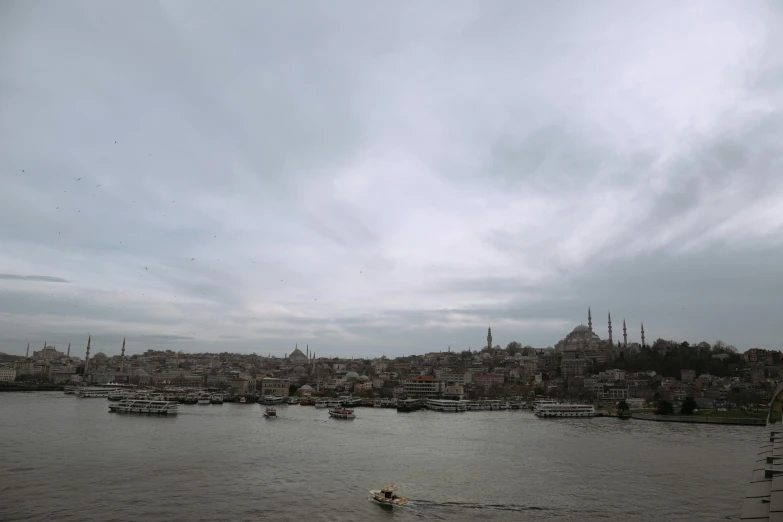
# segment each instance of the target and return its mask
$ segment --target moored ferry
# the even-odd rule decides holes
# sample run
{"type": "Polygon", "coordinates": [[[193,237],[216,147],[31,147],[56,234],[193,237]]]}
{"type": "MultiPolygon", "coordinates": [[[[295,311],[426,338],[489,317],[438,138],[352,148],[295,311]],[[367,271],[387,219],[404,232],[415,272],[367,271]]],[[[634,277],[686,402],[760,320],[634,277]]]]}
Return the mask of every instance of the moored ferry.
{"type": "Polygon", "coordinates": [[[451,400],[427,399],[425,403],[426,408],[434,411],[447,412],[462,412],[467,411],[467,401],[451,400]]]}
{"type": "Polygon", "coordinates": [[[109,405],[109,411],[119,413],[132,413],[156,415],[173,415],[177,414],[178,405],[176,402],[166,401],[136,400],[124,399],[109,405]]]}
{"type": "Polygon", "coordinates": [[[535,411],[535,415],[539,417],[551,418],[554,417],[594,417],[598,415],[593,405],[577,404],[556,403],[554,404],[549,404],[539,405],[535,411]]]}
{"type": "Polygon", "coordinates": [[[76,390],[75,395],[81,398],[107,398],[111,395],[114,395],[117,391],[112,389],[99,387],[83,387],[76,390]]]}
{"type": "Polygon", "coordinates": [[[402,400],[399,400],[396,407],[398,412],[410,412],[418,410],[422,408],[423,404],[421,400],[417,399],[406,399],[402,400]]]}
{"type": "Polygon", "coordinates": [[[284,402],[284,397],[280,396],[264,396],[262,400],[263,404],[267,405],[276,404],[280,404],[284,402]]]}
{"type": "Polygon", "coordinates": [[[532,404],[531,408],[534,413],[542,406],[555,405],[560,404],[559,401],[548,399],[536,399],[532,404]]]}

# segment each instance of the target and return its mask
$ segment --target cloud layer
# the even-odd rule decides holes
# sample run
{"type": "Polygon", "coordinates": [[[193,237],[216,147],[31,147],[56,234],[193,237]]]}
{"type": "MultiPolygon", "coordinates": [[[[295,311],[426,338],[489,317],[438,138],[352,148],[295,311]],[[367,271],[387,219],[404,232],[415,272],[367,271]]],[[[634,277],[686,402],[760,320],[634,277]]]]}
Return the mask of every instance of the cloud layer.
{"type": "Polygon", "coordinates": [[[776,315],[783,301],[783,139],[783,12],[772,3],[693,2],[688,4],[605,2],[588,6],[508,2],[392,5],[312,2],[307,9],[247,1],[221,5],[191,1],[137,4],[12,2],[1,7],[0,31],[0,245],[0,351],[22,353],[27,342],[78,343],[90,333],[106,353],[117,352],[124,335],[132,352],[155,348],[284,354],[307,342],[319,355],[387,355],[482,346],[490,322],[496,342],[551,346],[593,309],[597,331],[605,336],[604,318],[610,309],[618,326],[625,315],[634,340],[642,320],[648,336],[781,349],[776,315]]]}

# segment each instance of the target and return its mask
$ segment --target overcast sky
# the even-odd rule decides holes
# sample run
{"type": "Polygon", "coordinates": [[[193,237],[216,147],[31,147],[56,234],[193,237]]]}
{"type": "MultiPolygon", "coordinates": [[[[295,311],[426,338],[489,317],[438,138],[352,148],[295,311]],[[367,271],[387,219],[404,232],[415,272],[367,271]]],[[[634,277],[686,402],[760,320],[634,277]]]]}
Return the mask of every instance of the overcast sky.
{"type": "Polygon", "coordinates": [[[615,340],[626,317],[630,340],[637,341],[642,320],[649,341],[659,337],[694,342],[721,339],[738,347],[783,348],[783,37],[783,9],[763,2],[466,2],[261,2],[257,1],[57,2],[20,0],[0,2],[0,351],[22,355],[27,344],[75,345],[79,356],[92,333],[94,352],[118,353],[123,335],[132,354],[152,348],[284,354],[307,344],[319,356],[394,355],[483,346],[490,322],[496,345],[516,340],[537,347],[551,346],[586,318],[591,305],[596,333],[606,337],[606,312],[612,311],[615,340]]]}

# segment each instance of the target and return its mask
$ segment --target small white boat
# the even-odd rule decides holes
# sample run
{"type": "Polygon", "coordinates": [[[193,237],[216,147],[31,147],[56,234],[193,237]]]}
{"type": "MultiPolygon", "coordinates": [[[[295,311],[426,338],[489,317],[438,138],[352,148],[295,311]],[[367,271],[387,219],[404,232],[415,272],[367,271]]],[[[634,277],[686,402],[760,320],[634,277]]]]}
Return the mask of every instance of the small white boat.
{"type": "Polygon", "coordinates": [[[288,401],[287,399],[287,404],[291,405],[295,405],[299,404],[300,400],[299,398],[295,397],[289,397],[288,401]]]}
{"type": "Polygon", "coordinates": [[[329,407],[328,406],[328,402],[326,401],[327,400],[321,399],[315,402],[315,408],[321,409],[329,407]]]}
{"type": "Polygon", "coordinates": [[[269,418],[276,417],[276,409],[271,407],[266,409],[263,416],[269,418]]]}
{"type": "Polygon", "coordinates": [[[339,408],[334,408],[329,410],[329,415],[334,418],[343,419],[354,419],[355,415],[353,410],[341,407],[337,407],[339,408]]]}
{"type": "Polygon", "coordinates": [[[215,394],[210,397],[210,403],[213,404],[221,404],[223,403],[223,399],[222,395],[215,394]]]}
{"type": "Polygon", "coordinates": [[[369,491],[373,499],[380,504],[387,506],[400,506],[408,503],[407,499],[399,496],[395,494],[397,488],[394,484],[389,486],[386,486],[379,490],[369,491]]]}
{"type": "Polygon", "coordinates": [[[240,403],[247,403],[247,399],[244,397],[240,397],[239,402],[240,403]]]}
{"type": "Polygon", "coordinates": [[[200,395],[197,401],[197,404],[202,405],[209,405],[210,403],[210,396],[208,395],[200,395]]]}

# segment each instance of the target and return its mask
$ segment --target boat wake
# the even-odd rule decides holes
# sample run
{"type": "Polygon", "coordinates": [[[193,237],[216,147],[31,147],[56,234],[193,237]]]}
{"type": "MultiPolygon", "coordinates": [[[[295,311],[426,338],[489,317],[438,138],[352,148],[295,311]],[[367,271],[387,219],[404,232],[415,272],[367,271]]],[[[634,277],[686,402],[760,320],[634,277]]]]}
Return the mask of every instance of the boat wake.
{"type": "Polygon", "coordinates": [[[487,510],[522,512],[529,511],[550,511],[551,508],[513,504],[495,503],[497,504],[485,503],[463,502],[432,502],[424,500],[409,500],[409,504],[415,506],[425,507],[425,506],[466,509],[487,510]]]}

